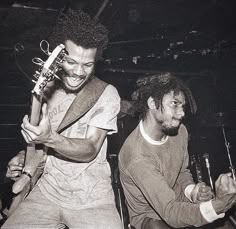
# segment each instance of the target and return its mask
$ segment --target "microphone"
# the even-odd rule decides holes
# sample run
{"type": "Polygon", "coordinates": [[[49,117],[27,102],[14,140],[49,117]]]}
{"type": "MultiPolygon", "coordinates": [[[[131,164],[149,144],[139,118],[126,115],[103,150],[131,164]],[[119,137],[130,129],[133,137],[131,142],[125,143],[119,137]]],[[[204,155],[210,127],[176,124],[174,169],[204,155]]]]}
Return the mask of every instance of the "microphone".
{"type": "Polygon", "coordinates": [[[210,185],[213,191],[214,191],[213,181],[212,180],[210,168],[209,158],[209,154],[208,153],[204,153],[202,157],[204,158],[208,174],[208,178],[209,178],[210,185]]]}

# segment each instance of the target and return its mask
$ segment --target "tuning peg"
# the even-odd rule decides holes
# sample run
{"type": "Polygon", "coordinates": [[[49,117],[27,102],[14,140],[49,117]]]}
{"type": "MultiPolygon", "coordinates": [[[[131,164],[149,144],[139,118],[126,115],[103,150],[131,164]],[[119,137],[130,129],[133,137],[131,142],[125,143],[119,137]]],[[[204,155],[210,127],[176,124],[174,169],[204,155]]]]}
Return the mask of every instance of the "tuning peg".
{"type": "Polygon", "coordinates": [[[39,66],[43,66],[45,63],[42,59],[38,57],[34,57],[32,60],[33,63],[39,66]]]}
{"type": "Polygon", "coordinates": [[[34,75],[33,75],[37,80],[39,78],[40,74],[40,72],[39,71],[35,71],[34,75]]]}
{"type": "Polygon", "coordinates": [[[59,80],[61,80],[61,78],[55,74],[52,75],[59,80]]]}

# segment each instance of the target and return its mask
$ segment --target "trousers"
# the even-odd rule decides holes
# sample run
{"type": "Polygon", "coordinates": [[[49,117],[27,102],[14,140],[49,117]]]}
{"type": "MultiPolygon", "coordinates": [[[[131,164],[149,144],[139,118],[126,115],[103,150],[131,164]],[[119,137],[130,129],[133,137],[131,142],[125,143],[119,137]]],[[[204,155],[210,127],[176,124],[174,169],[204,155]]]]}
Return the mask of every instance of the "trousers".
{"type": "Polygon", "coordinates": [[[122,225],[119,214],[114,203],[114,205],[109,204],[100,206],[99,207],[79,210],[75,210],[67,209],[61,207],[52,202],[43,195],[39,188],[40,187],[35,186],[31,192],[7,220],[2,227],[2,229],[44,229],[48,228],[63,229],[67,228],[82,229],[122,229],[122,225]]]}

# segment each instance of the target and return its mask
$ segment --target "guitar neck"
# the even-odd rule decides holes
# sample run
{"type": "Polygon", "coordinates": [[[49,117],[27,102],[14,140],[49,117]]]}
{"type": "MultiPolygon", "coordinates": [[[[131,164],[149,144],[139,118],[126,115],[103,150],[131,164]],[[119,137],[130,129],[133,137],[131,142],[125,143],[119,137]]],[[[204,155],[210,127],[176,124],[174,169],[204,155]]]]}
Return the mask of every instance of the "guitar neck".
{"type": "MultiPolygon", "coordinates": [[[[30,124],[35,125],[35,126],[38,125],[40,117],[41,108],[42,102],[42,96],[41,96],[34,94],[33,93],[31,100],[31,106],[30,115],[29,120],[30,118],[30,124]]],[[[34,158],[35,150],[35,144],[33,143],[29,143],[31,144],[27,144],[26,155],[25,160],[25,164],[27,164],[29,160],[30,161],[33,156],[34,158]]]]}
{"type": "MultiPolygon", "coordinates": [[[[25,158],[24,165],[24,171],[25,171],[33,177],[41,160],[43,155],[43,151],[41,150],[42,151],[36,153],[35,144],[33,143],[28,143],[27,145],[25,158]]],[[[23,199],[30,189],[30,181],[29,177],[25,175],[25,176],[22,175],[14,184],[12,189],[13,193],[17,194],[21,192],[23,192],[17,196],[19,196],[18,201],[15,206],[18,206],[19,202],[23,199]]],[[[41,106],[42,102],[42,97],[35,94],[33,94],[31,100],[31,110],[29,120],[30,118],[30,123],[33,125],[38,125],[40,117],[41,106]]],[[[16,208],[14,207],[10,210],[12,211],[16,208]]]]}
{"type": "MultiPolygon", "coordinates": [[[[33,62],[40,66],[40,70],[35,72],[34,77],[36,79],[34,87],[32,91],[31,111],[29,117],[30,124],[34,126],[38,126],[40,119],[41,108],[42,102],[42,95],[46,86],[47,86],[48,82],[53,81],[56,76],[56,72],[59,71],[67,53],[63,44],[58,45],[52,52],[49,52],[49,43],[43,39],[40,43],[41,50],[49,56],[45,62],[38,58],[33,58],[33,62]]],[[[14,198],[16,203],[11,208],[11,212],[13,212],[30,189],[29,186],[33,183],[32,180],[36,181],[38,180],[33,177],[36,173],[37,167],[43,158],[44,152],[42,148],[35,149],[35,143],[31,143],[27,145],[26,154],[23,172],[19,179],[14,183],[12,189],[13,193],[20,194],[14,198]]]]}
{"type": "Polygon", "coordinates": [[[42,102],[42,96],[41,96],[34,94],[33,93],[32,98],[30,114],[30,123],[33,125],[38,125],[39,121],[41,108],[42,102]]]}

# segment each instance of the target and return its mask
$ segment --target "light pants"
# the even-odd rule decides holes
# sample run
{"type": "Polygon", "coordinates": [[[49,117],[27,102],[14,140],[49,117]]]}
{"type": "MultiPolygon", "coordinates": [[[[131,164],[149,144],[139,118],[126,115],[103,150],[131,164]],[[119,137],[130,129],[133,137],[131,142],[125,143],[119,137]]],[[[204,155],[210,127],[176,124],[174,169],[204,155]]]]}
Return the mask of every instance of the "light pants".
{"type": "Polygon", "coordinates": [[[61,229],[65,228],[92,229],[122,229],[122,224],[119,215],[114,202],[114,205],[105,205],[94,208],[89,209],[77,210],[66,209],[59,206],[49,200],[41,193],[40,189],[36,186],[31,192],[28,196],[19,206],[11,216],[10,216],[2,227],[2,229],[34,229],[39,228],[43,229],[50,228],[61,229]]]}

